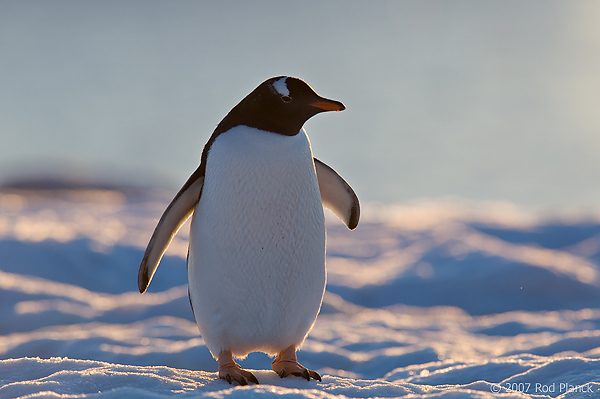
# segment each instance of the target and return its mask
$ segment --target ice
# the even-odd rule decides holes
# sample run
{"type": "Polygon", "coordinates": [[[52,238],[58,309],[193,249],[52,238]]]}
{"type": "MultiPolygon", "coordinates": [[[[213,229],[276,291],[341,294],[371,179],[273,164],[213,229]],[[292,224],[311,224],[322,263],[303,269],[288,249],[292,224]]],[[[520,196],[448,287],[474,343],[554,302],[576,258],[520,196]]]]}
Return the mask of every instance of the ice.
{"type": "Polygon", "coordinates": [[[323,382],[279,378],[270,368],[270,357],[256,352],[239,363],[254,372],[261,384],[248,387],[232,386],[216,377],[217,366],[200,337],[187,298],[186,274],[187,228],[183,228],[166,254],[147,293],[137,293],[137,271],[145,245],[171,194],[154,192],[131,194],[107,190],[75,191],[51,192],[0,191],[0,398],[46,397],[51,398],[250,398],[280,396],[295,398],[354,398],[377,397],[434,398],[523,398],[546,397],[575,398],[596,397],[600,389],[600,304],[599,270],[600,250],[600,213],[557,210],[549,213],[519,208],[508,204],[455,201],[429,201],[391,206],[365,204],[363,221],[355,231],[349,231],[334,217],[328,218],[328,288],[318,321],[298,355],[301,363],[323,374],[323,382]]]}

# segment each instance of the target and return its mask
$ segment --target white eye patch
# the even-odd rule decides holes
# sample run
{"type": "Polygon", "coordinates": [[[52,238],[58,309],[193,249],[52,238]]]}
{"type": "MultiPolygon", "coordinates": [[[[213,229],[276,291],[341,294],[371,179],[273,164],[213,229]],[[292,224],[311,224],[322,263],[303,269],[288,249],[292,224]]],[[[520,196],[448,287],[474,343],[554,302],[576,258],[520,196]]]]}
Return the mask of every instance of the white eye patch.
{"type": "Polygon", "coordinates": [[[273,82],[273,88],[283,97],[289,97],[290,93],[286,83],[287,77],[283,77],[273,82]]]}

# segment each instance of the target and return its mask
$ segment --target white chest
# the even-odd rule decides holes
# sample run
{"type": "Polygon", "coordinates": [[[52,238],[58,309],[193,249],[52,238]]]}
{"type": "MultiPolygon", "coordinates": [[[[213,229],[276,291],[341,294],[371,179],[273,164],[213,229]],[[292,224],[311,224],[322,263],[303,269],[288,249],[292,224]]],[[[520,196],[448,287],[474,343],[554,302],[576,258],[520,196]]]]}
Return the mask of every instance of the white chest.
{"type": "MultiPolygon", "coordinates": [[[[304,131],[295,136],[284,136],[239,125],[216,138],[208,154],[204,184],[200,201],[196,207],[191,228],[189,262],[190,294],[200,329],[211,350],[211,336],[234,336],[237,329],[244,330],[244,337],[233,338],[229,341],[265,350],[278,338],[300,343],[310,328],[319,310],[325,284],[325,231],[323,209],[309,141],[304,131]]],[[[214,339],[222,343],[222,338],[214,339]]]]}
{"type": "Polygon", "coordinates": [[[264,240],[279,240],[313,234],[317,226],[323,224],[323,214],[318,185],[309,140],[303,131],[291,137],[261,131],[243,126],[239,126],[217,137],[210,150],[207,162],[205,179],[200,203],[197,210],[199,215],[214,232],[221,231],[226,237],[233,234],[240,244],[250,241],[255,242],[260,236],[264,240]],[[247,232],[248,236],[240,237],[231,230],[247,232]]]}

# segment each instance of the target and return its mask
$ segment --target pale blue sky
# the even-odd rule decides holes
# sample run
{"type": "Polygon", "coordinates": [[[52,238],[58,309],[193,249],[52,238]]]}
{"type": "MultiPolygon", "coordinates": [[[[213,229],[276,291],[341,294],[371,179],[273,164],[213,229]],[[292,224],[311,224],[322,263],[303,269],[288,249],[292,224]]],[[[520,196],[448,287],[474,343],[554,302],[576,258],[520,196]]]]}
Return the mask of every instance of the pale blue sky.
{"type": "Polygon", "coordinates": [[[76,174],[147,180],[176,190],[197,166],[203,145],[220,119],[242,98],[267,77],[285,74],[303,78],[321,95],[345,102],[347,111],[318,115],[306,124],[315,155],[335,168],[353,185],[362,200],[392,202],[451,196],[480,200],[504,200],[524,205],[597,206],[600,198],[600,3],[592,1],[301,1],[222,2],[220,1],[0,1],[0,181],[54,168],[76,174]]]}

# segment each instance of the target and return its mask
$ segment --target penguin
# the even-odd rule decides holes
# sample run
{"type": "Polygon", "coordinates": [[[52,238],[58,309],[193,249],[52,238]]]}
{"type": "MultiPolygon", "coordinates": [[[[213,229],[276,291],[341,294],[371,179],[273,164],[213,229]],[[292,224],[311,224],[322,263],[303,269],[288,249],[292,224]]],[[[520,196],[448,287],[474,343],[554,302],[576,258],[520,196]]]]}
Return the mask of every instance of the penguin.
{"type": "Polygon", "coordinates": [[[352,230],[358,226],[360,211],[359,199],[348,183],[333,169],[313,156],[310,141],[302,125],[317,113],[346,109],[341,102],[320,97],[304,80],[280,75],[265,81],[238,103],[218,125],[203,148],[200,164],[168,206],[159,221],[148,244],[139,269],[138,286],[141,293],[145,292],[166,249],[181,226],[192,216],[187,262],[189,299],[201,335],[219,366],[218,378],[245,385],[259,382],[252,373],[241,368],[234,358],[243,358],[252,352],[263,352],[274,357],[271,367],[281,378],[294,376],[321,381],[320,374],[303,366],[297,360],[296,352],[314,325],[322,303],[326,282],[326,234],[323,206],[331,210],[352,230]]]}

